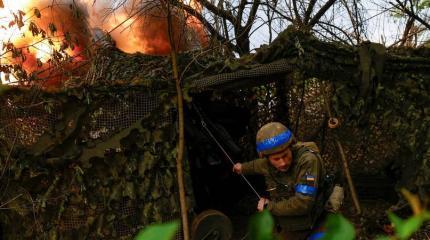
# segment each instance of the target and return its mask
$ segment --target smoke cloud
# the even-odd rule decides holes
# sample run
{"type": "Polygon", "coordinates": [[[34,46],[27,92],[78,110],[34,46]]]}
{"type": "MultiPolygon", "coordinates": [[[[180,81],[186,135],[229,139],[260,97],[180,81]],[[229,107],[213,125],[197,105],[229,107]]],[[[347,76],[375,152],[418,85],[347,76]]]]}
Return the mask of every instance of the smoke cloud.
{"type": "MultiPolygon", "coordinates": [[[[97,1],[95,5],[93,1],[86,0],[88,9],[92,9],[90,12],[90,23],[92,27],[96,27],[104,30],[110,33],[118,48],[129,53],[140,52],[153,55],[167,55],[171,52],[168,31],[167,10],[164,1],[159,0],[151,1],[147,0],[137,1],[128,1],[121,5],[114,5],[106,1],[97,1]]],[[[193,49],[201,46],[207,44],[207,37],[200,22],[194,18],[187,15],[183,10],[173,9],[172,12],[173,31],[175,46],[178,51],[184,51],[193,49]]]]}
{"type": "MultiPolygon", "coordinates": [[[[8,58],[8,64],[21,64],[27,73],[31,73],[37,79],[41,79],[40,83],[47,88],[59,88],[63,82],[69,78],[72,71],[74,76],[85,73],[85,68],[80,68],[81,63],[89,59],[87,54],[92,47],[92,34],[103,31],[110,34],[119,49],[129,53],[141,52],[145,54],[158,55],[168,55],[171,51],[168,30],[168,24],[167,9],[163,0],[120,1],[112,1],[124,3],[122,5],[113,3],[109,0],[55,0],[43,0],[39,1],[28,1],[23,11],[27,12],[25,26],[20,29],[27,29],[32,21],[36,26],[46,32],[46,37],[42,39],[41,34],[34,36],[29,29],[23,35],[13,40],[15,47],[24,49],[22,58],[8,58]],[[59,58],[66,58],[67,61],[55,61],[59,58]],[[40,17],[36,13],[35,9],[40,10],[40,17]],[[52,58],[53,52],[56,57],[52,58]]],[[[202,47],[207,43],[207,36],[201,23],[196,19],[186,14],[184,10],[172,9],[172,22],[173,40],[176,50],[184,51],[202,47]]],[[[192,3],[194,9],[201,12],[201,6],[192,3]]],[[[36,81],[29,84],[38,83],[36,81]]]]}
{"type": "MultiPolygon", "coordinates": [[[[22,38],[18,38],[14,43],[15,47],[25,49],[22,53],[24,57],[9,59],[10,64],[21,64],[26,72],[33,75],[36,81],[32,82],[29,84],[40,84],[47,87],[59,87],[64,80],[68,78],[71,71],[76,69],[78,63],[87,60],[85,48],[90,46],[91,35],[88,26],[87,20],[88,16],[85,5],[75,3],[71,0],[65,1],[55,1],[45,0],[31,3],[27,10],[39,9],[40,16],[30,16],[23,28],[28,28],[30,22],[34,22],[39,29],[47,33],[44,39],[41,34],[34,36],[31,31],[25,32],[22,38]],[[69,56],[67,61],[55,61],[58,59],[65,59],[67,54],[69,56]],[[44,81],[37,81],[38,78],[44,81]]],[[[32,13],[32,11],[27,12],[32,13]]]]}

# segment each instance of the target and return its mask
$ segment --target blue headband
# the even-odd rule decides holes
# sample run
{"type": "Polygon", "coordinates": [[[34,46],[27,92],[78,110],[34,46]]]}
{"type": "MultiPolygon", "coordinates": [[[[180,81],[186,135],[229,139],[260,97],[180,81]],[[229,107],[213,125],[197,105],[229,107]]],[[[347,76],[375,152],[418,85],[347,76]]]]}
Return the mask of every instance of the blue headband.
{"type": "Polygon", "coordinates": [[[291,139],[292,135],[291,131],[287,129],[286,131],[280,134],[270,138],[257,143],[256,150],[257,148],[257,152],[261,152],[267,150],[275,148],[281,145],[286,143],[291,139]]]}

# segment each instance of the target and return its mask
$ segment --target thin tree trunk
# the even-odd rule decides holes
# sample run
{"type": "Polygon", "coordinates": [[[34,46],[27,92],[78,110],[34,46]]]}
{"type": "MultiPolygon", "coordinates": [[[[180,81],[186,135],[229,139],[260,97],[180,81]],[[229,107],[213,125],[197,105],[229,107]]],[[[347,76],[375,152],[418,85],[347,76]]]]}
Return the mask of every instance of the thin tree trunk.
{"type": "Polygon", "coordinates": [[[171,51],[171,58],[172,62],[173,76],[175,80],[177,95],[178,120],[179,124],[179,136],[177,148],[177,162],[176,160],[178,186],[179,190],[179,196],[181,212],[182,225],[184,240],[189,240],[188,210],[186,202],[185,188],[183,167],[184,143],[185,140],[184,135],[184,122],[183,99],[182,89],[180,83],[177,59],[176,46],[174,40],[174,34],[172,28],[172,22],[170,5],[171,4],[167,3],[168,19],[168,31],[170,43],[171,51]]]}

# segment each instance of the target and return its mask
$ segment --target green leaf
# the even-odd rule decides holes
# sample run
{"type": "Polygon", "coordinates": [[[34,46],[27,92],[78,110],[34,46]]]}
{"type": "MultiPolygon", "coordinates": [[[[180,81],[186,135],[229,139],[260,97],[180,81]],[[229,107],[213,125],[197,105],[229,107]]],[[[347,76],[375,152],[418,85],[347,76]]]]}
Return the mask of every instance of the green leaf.
{"type": "Polygon", "coordinates": [[[389,212],[388,216],[390,220],[394,225],[396,236],[401,239],[407,239],[416,231],[420,228],[423,222],[427,219],[429,213],[425,213],[418,215],[413,216],[405,220],[403,220],[397,216],[393,213],[389,212]]]}
{"type": "Polygon", "coordinates": [[[179,226],[179,222],[178,221],[174,221],[174,222],[162,224],[157,224],[151,225],[140,231],[136,237],[135,236],[135,240],[172,240],[177,231],[179,226]]]}
{"type": "Polygon", "coordinates": [[[355,237],[355,229],[351,223],[341,215],[329,215],[327,220],[325,224],[325,228],[328,230],[321,240],[331,240],[336,239],[349,240],[353,240],[355,237]]]}
{"type": "Polygon", "coordinates": [[[418,8],[420,10],[424,10],[422,9],[430,8],[430,0],[423,0],[419,3],[418,8]]]}
{"type": "Polygon", "coordinates": [[[399,226],[398,231],[395,232],[398,232],[399,239],[407,239],[416,231],[420,228],[423,222],[423,219],[419,216],[414,216],[408,219],[403,222],[403,225],[399,226]]]}
{"type": "Polygon", "coordinates": [[[388,215],[389,220],[393,223],[395,227],[396,227],[402,224],[403,222],[403,220],[394,214],[395,213],[389,212],[388,215]]]}
{"type": "Polygon", "coordinates": [[[262,212],[255,214],[251,219],[248,227],[249,235],[249,239],[252,240],[272,240],[274,239],[273,232],[274,225],[274,221],[269,211],[266,210],[262,212]]]}

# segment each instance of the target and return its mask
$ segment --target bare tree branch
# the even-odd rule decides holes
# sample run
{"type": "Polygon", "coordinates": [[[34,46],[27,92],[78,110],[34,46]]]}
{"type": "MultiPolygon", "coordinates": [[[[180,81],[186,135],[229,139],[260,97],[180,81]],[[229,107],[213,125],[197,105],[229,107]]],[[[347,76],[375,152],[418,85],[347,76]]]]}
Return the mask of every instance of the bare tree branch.
{"type": "Polygon", "coordinates": [[[271,43],[273,39],[273,35],[272,22],[274,18],[274,11],[271,11],[271,8],[272,6],[273,7],[275,10],[278,2],[279,1],[274,1],[273,6],[268,2],[271,0],[266,0],[265,4],[268,6],[270,5],[270,7],[266,7],[267,22],[269,30],[269,38],[268,43],[271,43]]]}
{"type": "Polygon", "coordinates": [[[422,18],[415,14],[413,11],[412,6],[411,8],[412,10],[408,9],[406,6],[406,4],[403,4],[400,0],[396,0],[397,4],[397,5],[391,2],[389,3],[393,6],[399,10],[405,13],[411,17],[415,19],[422,24],[427,28],[430,30],[430,24],[422,19],[422,18]]]}
{"type": "Polygon", "coordinates": [[[312,0],[310,1],[305,13],[304,18],[304,24],[308,24],[310,17],[310,16],[313,11],[315,5],[317,1],[318,0],[312,0]]]}
{"type": "MultiPolygon", "coordinates": [[[[422,28],[415,30],[417,31],[410,31],[408,35],[408,36],[405,37],[408,38],[413,37],[413,36],[423,32],[427,30],[428,29],[424,27],[420,27],[422,28]]],[[[401,43],[402,40],[403,42],[403,38],[401,39],[400,39],[396,41],[386,48],[392,48],[401,43]]]]}
{"type": "Polygon", "coordinates": [[[260,0],[254,0],[253,4],[251,8],[247,22],[244,27],[248,29],[248,34],[249,32],[253,23],[255,19],[256,14],[258,10],[258,8],[260,4],[260,0]]]}
{"type": "MultiPolygon", "coordinates": [[[[342,0],[342,2],[344,6],[348,13],[348,15],[350,19],[352,26],[354,30],[354,36],[358,44],[360,41],[360,33],[359,29],[358,24],[357,14],[353,14],[353,13],[349,6],[348,7],[348,3],[346,0],[342,0]]],[[[355,13],[357,11],[356,7],[355,9],[355,13]]]]}
{"type": "Polygon", "coordinates": [[[247,1],[245,0],[241,0],[240,5],[239,3],[237,17],[238,21],[234,22],[235,28],[240,28],[241,26],[241,22],[243,15],[244,10],[247,3],[247,1]]]}
{"type": "Polygon", "coordinates": [[[206,20],[197,10],[181,2],[177,1],[173,1],[172,4],[184,10],[188,13],[195,17],[200,21],[201,21],[210,33],[213,36],[219,41],[228,45],[229,48],[235,51],[239,50],[237,46],[233,44],[232,44],[230,40],[223,36],[213,27],[211,23],[206,20]]]}
{"type": "MultiPolygon", "coordinates": [[[[229,31],[227,24],[227,19],[223,18],[222,19],[224,33],[224,37],[229,41],[230,40],[229,31]]],[[[223,11],[224,9],[224,4],[223,0],[220,1],[220,6],[222,9],[223,11]]]]}
{"type": "Polygon", "coordinates": [[[233,23],[237,22],[239,20],[230,13],[232,12],[217,7],[208,1],[206,0],[198,0],[196,1],[200,3],[209,10],[217,15],[226,19],[233,23]]]}
{"type": "Polygon", "coordinates": [[[339,27],[335,25],[329,23],[323,22],[318,22],[317,24],[326,31],[331,34],[334,38],[339,40],[339,41],[343,42],[348,45],[356,45],[353,40],[346,31],[339,27]],[[349,41],[349,42],[346,41],[338,36],[339,35],[335,33],[331,31],[331,30],[324,26],[322,25],[326,25],[330,27],[334,28],[339,31],[342,32],[349,41]]]}
{"type": "Polygon", "coordinates": [[[309,24],[306,25],[310,27],[310,28],[314,26],[327,11],[336,1],[337,0],[328,0],[320,9],[310,21],[309,24]]]}
{"type": "Polygon", "coordinates": [[[413,36],[414,35],[409,35],[411,29],[414,23],[415,19],[409,16],[404,30],[402,38],[399,45],[402,46],[404,46],[406,42],[409,38],[413,36]]]}
{"type": "Polygon", "coordinates": [[[285,19],[292,23],[294,22],[294,19],[289,16],[288,16],[281,12],[276,8],[276,6],[274,7],[269,4],[265,3],[261,3],[261,5],[264,5],[271,9],[272,11],[280,16],[285,19]]]}
{"type": "Polygon", "coordinates": [[[297,4],[296,0],[292,0],[294,13],[295,13],[295,18],[298,24],[301,25],[303,24],[303,22],[298,11],[297,4]]]}

